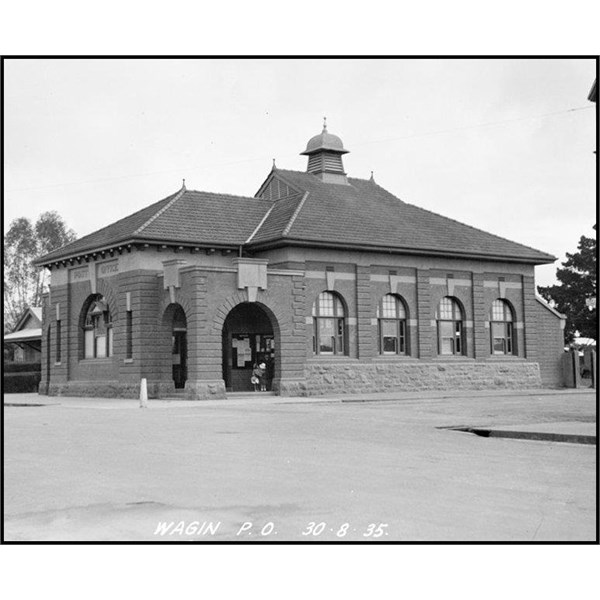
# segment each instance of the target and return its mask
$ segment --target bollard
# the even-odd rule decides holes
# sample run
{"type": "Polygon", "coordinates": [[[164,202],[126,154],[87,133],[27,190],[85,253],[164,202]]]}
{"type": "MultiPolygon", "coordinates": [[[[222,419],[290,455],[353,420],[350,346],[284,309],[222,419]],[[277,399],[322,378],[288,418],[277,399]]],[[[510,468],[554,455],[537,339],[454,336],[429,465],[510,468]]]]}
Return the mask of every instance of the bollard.
{"type": "Polygon", "coordinates": [[[146,378],[145,377],[141,379],[140,390],[140,408],[147,408],[148,406],[147,382],[146,378]]]}

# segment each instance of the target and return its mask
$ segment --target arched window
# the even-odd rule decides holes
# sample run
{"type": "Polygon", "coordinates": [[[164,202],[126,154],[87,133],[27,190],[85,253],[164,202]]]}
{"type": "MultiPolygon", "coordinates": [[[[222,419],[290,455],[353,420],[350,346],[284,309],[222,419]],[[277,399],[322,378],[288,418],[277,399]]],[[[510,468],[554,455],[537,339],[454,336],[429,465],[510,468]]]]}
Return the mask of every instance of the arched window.
{"type": "Polygon", "coordinates": [[[89,302],[83,319],[84,341],[84,350],[83,357],[87,359],[98,358],[105,358],[113,355],[113,333],[111,313],[108,305],[104,297],[98,295],[93,297],[89,302]]]}
{"type": "Polygon", "coordinates": [[[443,355],[460,355],[464,353],[463,332],[463,316],[461,308],[458,302],[454,299],[450,297],[444,297],[440,302],[437,310],[435,316],[437,322],[438,340],[438,354],[443,355]]]}
{"type": "Polygon", "coordinates": [[[332,355],[341,355],[345,354],[345,320],[344,307],[340,297],[334,293],[325,291],[320,294],[313,305],[312,313],[314,326],[313,343],[313,350],[315,354],[332,355]]]}
{"type": "Polygon", "coordinates": [[[379,330],[379,344],[380,354],[389,355],[399,355],[407,353],[406,309],[403,301],[399,296],[392,294],[386,294],[381,300],[377,308],[377,314],[379,330]]]}
{"type": "Polygon", "coordinates": [[[513,336],[513,312],[509,303],[502,299],[496,299],[492,304],[490,316],[491,354],[502,355],[509,355],[514,353],[515,346],[513,336]]]}

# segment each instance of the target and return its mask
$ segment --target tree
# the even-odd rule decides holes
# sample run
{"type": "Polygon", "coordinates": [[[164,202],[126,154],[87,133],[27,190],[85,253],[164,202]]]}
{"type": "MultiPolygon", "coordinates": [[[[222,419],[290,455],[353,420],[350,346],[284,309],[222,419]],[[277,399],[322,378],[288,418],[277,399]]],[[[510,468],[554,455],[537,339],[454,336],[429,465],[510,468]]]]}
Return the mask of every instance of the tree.
{"type": "Polygon", "coordinates": [[[565,338],[567,342],[571,342],[576,332],[583,337],[588,337],[597,340],[597,309],[595,303],[597,295],[597,261],[596,252],[597,244],[596,239],[581,236],[578,246],[578,252],[572,254],[566,253],[567,259],[557,271],[556,277],[561,284],[544,287],[538,287],[538,291],[544,299],[550,302],[561,312],[566,315],[565,338]]]}
{"type": "Polygon", "coordinates": [[[22,217],[13,221],[4,239],[4,254],[3,258],[4,276],[4,311],[5,329],[14,325],[27,306],[40,306],[43,294],[47,288],[47,272],[43,269],[39,269],[32,264],[34,260],[76,239],[75,231],[69,229],[56,211],[49,211],[41,214],[34,226],[28,218],[22,217]]]}

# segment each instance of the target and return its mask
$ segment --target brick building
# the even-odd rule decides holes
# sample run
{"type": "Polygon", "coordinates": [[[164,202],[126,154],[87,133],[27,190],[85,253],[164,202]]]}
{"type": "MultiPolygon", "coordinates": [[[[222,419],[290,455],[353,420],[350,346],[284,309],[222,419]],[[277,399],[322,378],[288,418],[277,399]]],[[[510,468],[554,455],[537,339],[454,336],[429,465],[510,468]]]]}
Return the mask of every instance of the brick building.
{"type": "Polygon", "coordinates": [[[325,129],[307,144],[308,167],[305,173],[273,168],[253,198],[186,190],[184,185],[177,193],[43,257],[37,263],[51,270],[51,291],[44,302],[41,393],[73,395],[137,396],[141,377],[147,379],[150,397],[181,395],[191,399],[222,398],[230,391],[250,390],[253,364],[266,362],[268,387],[277,393],[308,395],[336,392],[350,393],[392,390],[518,388],[560,384],[560,357],[563,350],[561,317],[534,294],[534,265],[554,262],[554,257],[401,201],[371,180],[351,178],[344,173],[342,140],[325,129]]]}

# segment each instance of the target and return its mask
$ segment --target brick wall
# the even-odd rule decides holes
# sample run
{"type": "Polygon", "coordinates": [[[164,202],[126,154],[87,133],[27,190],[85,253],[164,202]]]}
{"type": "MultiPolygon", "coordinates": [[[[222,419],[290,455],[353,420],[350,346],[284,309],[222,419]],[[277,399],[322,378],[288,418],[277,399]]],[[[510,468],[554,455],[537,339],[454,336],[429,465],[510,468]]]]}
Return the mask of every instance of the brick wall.
{"type": "MultiPolygon", "coordinates": [[[[511,272],[484,272],[405,266],[404,260],[391,257],[386,265],[329,261],[325,250],[321,260],[282,262],[268,270],[268,290],[259,289],[256,302],[272,323],[276,350],[273,389],[283,393],[308,394],[339,390],[344,392],[401,389],[440,389],[514,386],[561,385],[555,366],[563,346],[557,317],[535,301],[533,277],[511,272]],[[347,355],[336,357],[313,356],[312,307],[318,294],[330,288],[342,297],[346,311],[347,355]],[[376,307],[383,296],[393,290],[403,298],[408,312],[408,356],[380,356],[376,307]],[[457,297],[464,309],[466,356],[447,361],[437,357],[435,310],[441,298],[447,295],[457,297]],[[493,300],[503,296],[514,307],[516,356],[507,357],[490,356],[489,313],[493,300]],[[284,266],[294,268],[287,273],[281,270],[284,266]]],[[[42,392],[46,384],[47,332],[50,327],[50,393],[136,397],[141,377],[147,378],[150,397],[170,395],[175,392],[172,369],[172,322],[174,307],[172,300],[185,311],[187,326],[188,375],[184,393],[191,399],[224,397],[223,368],[223,325],[228,314],[240,303],[249,301],[246,290],[237,288],[237,272],[233,264],[217,264],[182,266],[179,283],[172,294],[165,287],[161,270],[136,268],[95,279],[96,291],[106,297],[113,317],[114,355],[106,359],[83,360],[81,321],[82,308],[92,292],[92,281],[69,281],[68,272],[60,274],[43,308],[42,392]],[[60,365],[55,361],[57,304],[62,329],[60,365]],[[132,316],[132,358],[126,356],[126,327],[128,308],[132,316]]]]}
{"type": "Polygon", "coordinates": [[[550,310],[539,302],[536,302],[535,307],[537,317],[536,321],[537,325],[537,337],[539,346],[539,350],[537,354],[540,370],[542,383],[544,386],[561,387],[565,385],[563,373],[562,361],[564,353],[564,329],[561,328],[561,319],[550,310]]]}

